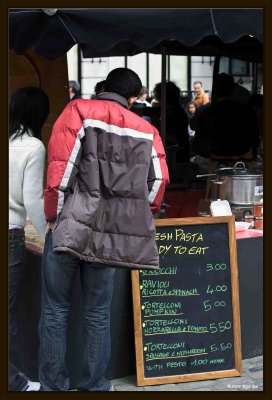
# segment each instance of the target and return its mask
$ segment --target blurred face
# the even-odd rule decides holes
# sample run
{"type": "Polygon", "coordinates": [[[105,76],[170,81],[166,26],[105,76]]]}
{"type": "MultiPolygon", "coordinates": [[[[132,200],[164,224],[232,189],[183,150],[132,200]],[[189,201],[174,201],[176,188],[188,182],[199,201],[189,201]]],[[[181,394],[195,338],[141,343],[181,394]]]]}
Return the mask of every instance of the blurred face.
{"type": "Polygon", "coordinates": [[[198,94],[201,92],[202,88],[201,84],[200,83],[196,83],[195,85],[194,83],[194,91],[198,94]]]}
{"type": "Polygon", "coordinates": [[[71,87],[69,87],[69,95],[70,99],[72,99],[74,95],[74,94],[71,87]]]}
{"type": "Polygon", "coordinates": [[[128,100],[128,109],[130,109],[135,101],[137,100],[137,97],[130,97],[128,100]]]}
{"type": "Polygon", "coordinates": [[[147,97],[147,93],[145,93],[140,96],[137,98],[141,101],[145,101],[147,97]]]}
{"type": "Polygon", "coordinates": [[[194,114],[196,111],[196,106],[194,104],[190,104],[188,107],[188,110],[190,114],[194,114]]]}

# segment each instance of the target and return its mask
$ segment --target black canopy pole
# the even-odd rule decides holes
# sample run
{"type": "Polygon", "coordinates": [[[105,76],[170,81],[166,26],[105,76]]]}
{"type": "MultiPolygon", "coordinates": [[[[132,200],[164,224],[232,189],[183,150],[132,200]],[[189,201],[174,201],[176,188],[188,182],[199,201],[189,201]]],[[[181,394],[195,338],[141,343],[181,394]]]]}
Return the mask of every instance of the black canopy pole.
{"type": "Polygon", "coordinates": [[[213,74],[212,89],[211,102],[214,103],[215,97],[215,85],[218,74],[219,74],[220,66],[221,55],[215,57],[213,69],[213,74]]]}
{"type": "Polygon", "coordinates": [[[146,88],[147,86],[149,93],[149,97],[150,95],[149,79],[149,53],[146,53],[146,88]]]}
{"type": "Polygon", "coordinates": [[[258,65],[255,61],[253,64],[253,76],[252,91],[253,93],[257,93],[258,81],[258,65]]]}
{"type": "Polygon", "coordinates": [[[160,104],[161,112],[161,119],[160,130],[162,141],[165,147],[166,139],[166,48],[162,46],[161,53],[162,57],[161,70],[161,106],[160,104]]]}

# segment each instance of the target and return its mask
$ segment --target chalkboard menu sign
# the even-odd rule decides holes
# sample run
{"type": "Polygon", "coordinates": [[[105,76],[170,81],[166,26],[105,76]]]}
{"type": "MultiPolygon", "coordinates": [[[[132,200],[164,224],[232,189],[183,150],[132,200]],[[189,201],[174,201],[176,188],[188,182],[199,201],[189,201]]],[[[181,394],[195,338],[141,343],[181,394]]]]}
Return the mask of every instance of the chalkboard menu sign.
{"type": "Polygon", "coordinates": [[[137,375],[137,382],[139,386],[209,379],[234,376],[240,376],[242,371],[240,331],[239,296],[234,216],[228,217],[210,217],[156,220],[156,241],[160,257],[160,268],[156,270],[148,270],[132,271],[132,279],[137,375]]]}

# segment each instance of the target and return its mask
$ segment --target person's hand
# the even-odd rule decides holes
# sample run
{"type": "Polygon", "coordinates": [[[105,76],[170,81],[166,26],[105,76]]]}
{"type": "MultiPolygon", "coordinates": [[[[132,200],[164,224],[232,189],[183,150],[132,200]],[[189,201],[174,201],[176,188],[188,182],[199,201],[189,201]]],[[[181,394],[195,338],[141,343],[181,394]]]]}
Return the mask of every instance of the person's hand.
{"type": "Polygon", "coordinates": [[[48,222],[46,228],[45,234],[46,234],[51,230],[53,230],[55,223],[52,223],[48,222]]]}

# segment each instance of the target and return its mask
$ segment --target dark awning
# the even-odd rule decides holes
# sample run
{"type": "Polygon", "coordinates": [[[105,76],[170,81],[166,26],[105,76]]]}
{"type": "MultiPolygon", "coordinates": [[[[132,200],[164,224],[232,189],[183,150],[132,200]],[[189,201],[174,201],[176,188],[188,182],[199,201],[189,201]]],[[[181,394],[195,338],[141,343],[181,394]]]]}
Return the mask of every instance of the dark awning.
{"type": "Polygon", "coordinates": [[[161,47],[165,48],[167,54],[194,55],[225,55],[235,58],[256,61],[262,61],[263,21],[263,9],[186,9],[182,8],[172,9],[143,9],[121,8],[92,9],[9,9],[9,34],[10,48],[19,54],[27,50],[32,49],[47,58],[53,59],[65,53],[78,42],[84,57],[91,57],[135,55],[142,52],[161,53],[161,47]]]}

